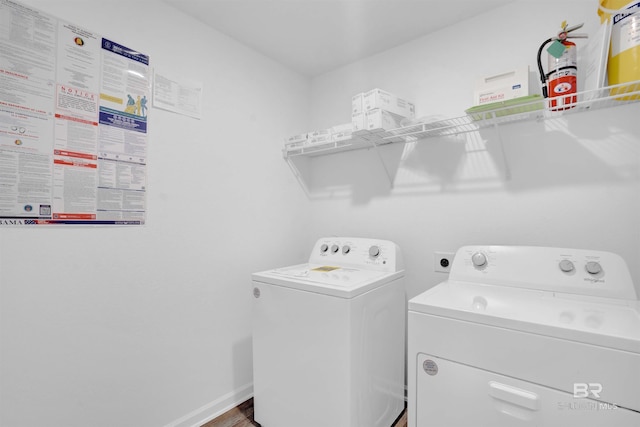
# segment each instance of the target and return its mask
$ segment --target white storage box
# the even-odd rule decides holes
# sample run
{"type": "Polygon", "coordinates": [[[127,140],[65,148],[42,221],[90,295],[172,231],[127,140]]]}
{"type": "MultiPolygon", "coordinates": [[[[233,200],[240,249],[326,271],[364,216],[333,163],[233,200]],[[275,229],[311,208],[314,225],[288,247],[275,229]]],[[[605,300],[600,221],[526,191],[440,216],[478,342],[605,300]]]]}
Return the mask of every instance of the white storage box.
{"type": "Polygon", "coordinates": [[[332,141],[335,142],[347,140],[352,138],[353,128],[353,122],[332,126],[331,130],[332,134],[332,141]]]}
{"type": "Polygon", "coordinates": [[[361,133],[362,131],[366,131],[366,115],[364,112],[360,112],[352,115],[352,132],[358,134],[356,133],[361,133]]]}
{"type": "Polygon", "coordinates": [[[296,146],[300,146],[304,145],[307,141],[308,137],[308,133],[301,133],[303,134],[294,135],[287,138],[285,138],[285,145],[294,147],[296,146]]]}
{"type": "Polygon", "coordinates": [[[482,78],[476,81],[474,93],[474,106],[482,105],[490,103],[509,100],[529,95],[529,67],[527,66],[495,75],[482,78]]]}
{"type": "Polygon", "coordinates": [[[366,92],[363,96],[363,107],[364,111],[368,111],[376,109],[384,110],[398,115],[402,117],[415,117],[415,108],[414,104],[383,90],[377,88],[366,92]]]}
{"type": "Polygon", "coordinates": [[[352,122],[332,126],[330,129],[333,134],[345,132],[352,132],[353,128],[353,126],[352,122]]]}
{"type": "Polygon", "coordinates": [[[351,130],[347,131],[345,131],[341,132],[333,133],[331,138],[333,142],[337,142],[352,139],[353,135],[351,130]]]}
{"type": "Polygon", "coordinates": [[[400,128],[403,117],[385,110],[379,109],[375,109],[366,112],[365,117],[366,126],[365,129],[371,132],[377,132],[400,128]]]}
{"type": "Polygon", "coordinates": [[[358,94],[353,96],[352,99],[352,115],[354,115],[360,113],[364,111],[363,107],[363,103],[364,93],[360,93],[358,94]]]}
{"type": "Polygon", "coordinates": [[[304,144],[302,143],[293,143],[291,144],[285,144],[285,152],[289,155],[301,154],[302,153],[304,148],[304,144]]]}
{"type": "Polygon", "coordinates": [[[328,143],[332,141],[332,129],[323,129],[321,130],[317,130],[309,133],[308,136],[308,141],[307,139],[308,144],[319,144],[328,143]]]}

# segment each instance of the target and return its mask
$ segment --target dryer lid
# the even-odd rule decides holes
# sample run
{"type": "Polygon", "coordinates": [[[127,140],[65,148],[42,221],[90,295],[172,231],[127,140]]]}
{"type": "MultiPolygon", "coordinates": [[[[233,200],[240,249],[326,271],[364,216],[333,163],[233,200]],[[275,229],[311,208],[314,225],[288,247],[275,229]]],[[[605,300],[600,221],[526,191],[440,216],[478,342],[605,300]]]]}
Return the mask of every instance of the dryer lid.
{"type": "Polygon", "coordinates": [[[640,302],[636,300],[627,300],[561,293],[547,291],[473,283],[449,281],[440,284],[409,301],[409,311],[446,317],[488,325],[522,331],[622,350],[640,353],[640,302]]]}

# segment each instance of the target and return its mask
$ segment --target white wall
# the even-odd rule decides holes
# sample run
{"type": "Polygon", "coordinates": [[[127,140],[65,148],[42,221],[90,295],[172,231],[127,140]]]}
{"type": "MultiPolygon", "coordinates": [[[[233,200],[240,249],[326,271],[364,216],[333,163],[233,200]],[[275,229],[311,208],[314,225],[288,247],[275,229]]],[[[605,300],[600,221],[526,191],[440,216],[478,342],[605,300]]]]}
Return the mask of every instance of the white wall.
{"type": "Polygon", "coordinates": [[[250,395],[252,378],[250,306],[250,272],[302,261],[308,256],[307,201],[281,155],[282,137],[308,129],[309,81],[186,16],[160,1],[27,0],[23,2],[151,56],[151,66],[168,74],[204,82],[205,97],[202,121],[151,108],[150,115],[147,224],[141,228],[0,228],[1,353],[0,400],[0,425],[8,427],[46,426],[51,427],[156,427],[166,425],[190,425],[250,395]]]}
{"type": "MultiPolygon", "coordinates": [[[[511,244],[589,248],[617,252],[627,260],[640,295],[640,158],[638,104],[628,106],[570,116],[557,120],[504,126],[499,131],[504,145],[492,129],[449,138],[433,138],[414,144],[397,144],[380,150],[393,179],[393,190],[375,152],[363,150],[332,155],[299,164],[314,197],[312,212],[312,234],[377,236],[396,241],[405,253],[409,298],[447,278],[433,269],[433,252],[454,249],[466,244],[511,244]]],[[[477,77],[496,74],[521,65],[530,65],[530,84],[540,91],[535,57],[540,43],[557,32],[564,18],[571,24],[586,23],[581,31],[593,34],[599,24],[596,1],[520,1],[316,78],[312,84],[311,128],[322,128],[349,121],[352,95],[377,86],[415,102],[418,117],[459,118],[472,103],[473,83],[477,77]]],[[[587,40],[576,40],[581,52],[587,40]]]]}
{"type": "Polygon", "coordinates": [[[549,122],[502,127],[503,152],[493,131],[383,148],[382,155],[394,178],[392,190],[375,153],[364,150],[300,162],[314,196],[308,200],[279,155],[283,136],[349,121],[351,95],[377,86],[414,100],[420,116],[458,117],[470,106],[473,78],[525,63],[533,68],[538,45],[556,31],[560,21],[587,22],[588,33],[596,27],[595,1],[521,2],[308,81],[157,1],[23,0],[32,5],[150,55],[153,67],[205,83],[204,118],[200,121],[154,109],[150,113],[148,225],[140,228],[51,229],[0,229],[1,378],[0,424],[8,427],[44,426],[190,426],[251,392],[249,273],[305,260],[314,238],[325,235],[376,236],[396,241],[404,249],[410,297],[445,278],[433,272],[433,252],[472,243],[552,245],[610,250],[620,253],[630,265],[636,284],[640,284],[640,169],[636,104],[549,122]]]}

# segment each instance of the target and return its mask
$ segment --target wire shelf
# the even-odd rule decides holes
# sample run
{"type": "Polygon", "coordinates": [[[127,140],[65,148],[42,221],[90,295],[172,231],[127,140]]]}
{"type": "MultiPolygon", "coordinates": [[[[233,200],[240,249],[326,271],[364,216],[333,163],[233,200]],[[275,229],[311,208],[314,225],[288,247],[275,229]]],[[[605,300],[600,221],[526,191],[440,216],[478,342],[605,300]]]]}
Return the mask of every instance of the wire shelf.
{"type": "Polygon", "coordinates": [[[515,105],[499,106],[494,109],[473,112],[460,117],[428,122],[421,122],[391,130],[375,132],[361,131],[353,135],[352,139],[322,144],[309,144],[296,147],[285,147],[282,154],[286,158],[300,156],[317,156],[399,142],[410,142],[434,137],[447,136],[476,131],[483,128],[522,121],[543,120],[557,118],[565,115],[614,107],[640,101],[640,80],[606,87],[565,96],[545,99],[541,98],[515,105]]]}

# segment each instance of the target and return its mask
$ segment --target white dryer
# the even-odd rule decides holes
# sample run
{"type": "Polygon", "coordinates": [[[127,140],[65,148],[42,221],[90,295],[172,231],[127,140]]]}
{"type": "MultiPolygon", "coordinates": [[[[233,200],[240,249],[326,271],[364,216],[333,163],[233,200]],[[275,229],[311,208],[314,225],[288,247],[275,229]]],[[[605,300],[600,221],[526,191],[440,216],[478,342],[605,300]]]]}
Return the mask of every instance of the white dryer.
{"type": "Polygon", "coordinates": [[[620,256],[608,252],[554,248],[494,246],[466,246],[457,251],[448,280],[411,299],[408,308],[408,427],[445,426],[569,426],[640,427],[640,307],[627,266],[620,256]]]}
{"type": "Polygon", "coordinates": [[[317,241],[307,263],[253,274],[253,351],[255,420],[265,427],[389,427],[404,409],[404,381],[406,300],[402,259],[399,248],[391,241],[359,238],[324,238],[317,241]]]}

